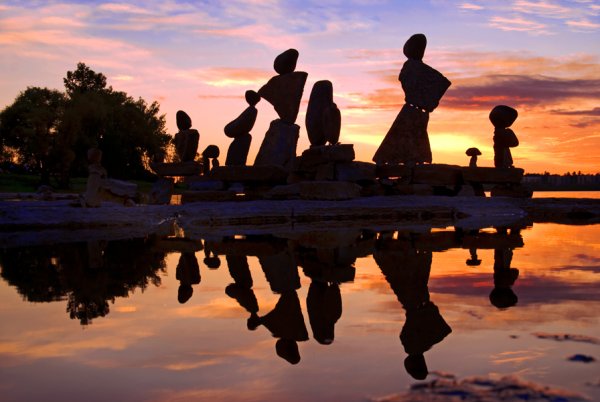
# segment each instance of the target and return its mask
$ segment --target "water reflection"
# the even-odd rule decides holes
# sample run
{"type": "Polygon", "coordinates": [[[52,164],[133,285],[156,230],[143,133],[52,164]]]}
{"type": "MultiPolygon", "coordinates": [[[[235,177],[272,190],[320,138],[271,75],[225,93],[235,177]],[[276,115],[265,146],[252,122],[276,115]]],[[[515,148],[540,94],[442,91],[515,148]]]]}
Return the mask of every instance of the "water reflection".
{"type": "Polygon", "coordinates": [[[179,236],[162,237],[152,236],[142,239],[85,242],[52,246],[4,249],[0,254],[1,276],[30,302],[46,302],[67,300],[67,314],[84,325],[110,313],[109,301],[114,303],[116,297],[126,297],[136,288],[145,289],[150,283],[158,287],[161,282],[159,274],[165,270],[165,256],[169,253],[179,254],[174,276],[178,282],[177,301],[182,304],[189,302],[201,281],[201,272],[196,252],[204,251],[204,264],[211,270],[221,266],[220,256],[224,256],[232,282],[225,286],[224,293],[247,312],[247,328],[252,331],[264,328],[275,338],[274,347],[276,355],[293,365],[301,361],[299,343],[309,341],[309,336],[301,301],[298,294],[301,284],[299,269],[310,280],[305,304],[313,339],[320,344],[329,345],[334,342],[336,324],[342,316],[343,306],[341,287],[355,280],[357,258],[372,256],[405,313],[405,318],[400,331],[400,340],[406,354],[404,365],[407,372],[415,379],[425,379],[428,374],[425,353],[449,336],[452,330],[431,298],[428,285],[434,253],[456,248],[469,250],[468,266],[479,266],[482,261],[476,253],[481,249],[494,249],[493,289],[489,296],[491,303],[501,309],[515,306],[518,299],[512,288],[519,274],[518,269],[510,267],[514,249],[524,246],[519,228],[498,228],[493,231],[465,230],[458,228],[454,230],[413,232],[409,231],[377,232],[367,230],[288,233],[279,235],[231,236],[207,236],[203,241],[179,236]],[[270,311],[261,314],[248,257],[256,258],[271,291],[278,299],[270,311]]]}

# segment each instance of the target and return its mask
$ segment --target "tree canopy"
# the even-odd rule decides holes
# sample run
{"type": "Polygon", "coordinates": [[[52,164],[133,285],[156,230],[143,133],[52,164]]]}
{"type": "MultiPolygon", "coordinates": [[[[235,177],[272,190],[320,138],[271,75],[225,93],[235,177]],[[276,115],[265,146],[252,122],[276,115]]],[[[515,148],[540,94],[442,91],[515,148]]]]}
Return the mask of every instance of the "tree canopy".
{"type": "Polygon", "coordinates": [[[171,138],[166,132],[164,115],[159,115],[159,104],[155,102],[149,104],[142,98],[134,99],[124,92],[116,91],[106,85],[106,76],[93,70],[83,63],[78,63],[75,71],[68,71],[64,80],[66,93],[46,88],[30,87],[18,95],[13,104],[0,111],[0,148],[11,147],[17,151],[19,163],[28,165],[41,176],[42,182],[48,183],[50,175],[56,175],[63,186],[67,185],[70,176],[85,176],[87,172],[87,149],[98,146],[103,152],[103,164],[110,176],[123,179],[145,178],[152,174],[147,169],[147,162],[153,155],[164,152],[171,138]]]}

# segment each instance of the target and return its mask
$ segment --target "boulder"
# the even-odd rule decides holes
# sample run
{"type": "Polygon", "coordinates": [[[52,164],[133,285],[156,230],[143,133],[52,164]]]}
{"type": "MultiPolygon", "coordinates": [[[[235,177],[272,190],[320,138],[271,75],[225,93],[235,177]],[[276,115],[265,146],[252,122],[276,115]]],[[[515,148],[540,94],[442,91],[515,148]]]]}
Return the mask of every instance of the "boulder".
{"type": "Polygon", "coordinates": [[[353,144],[338,144],[334,145],[312,146],[303,152],[300,161],[300,169],[308,168],[331,162],[350,162],[354,160],[355,154],[353,144]]]}
{"type": "Polygon", "coordinates": [[[289,49],[277,56],[274,61],[274,70],[280,75],[289,73],[294,72],[297,62],[299,56],[299,52],[295,49],[289,49]]]}
{"type": "Polygon", "coordinates": [[[506,128],[511,126],[514,122],[518,116],[518,112],[514,108],[504,105],[498,105],[493,108],[489,115],[489,119],[496,128],[506,128]]]}
{"type": "Polygon", "coordinates": [[[190,117],[186,112],[179,110],[176,114],[176,123],[179,130],[182,131],[188,130],[192,127],[192,122],[190,117]]]}
{"type": "Polygon", "coordinates": [[[524,170],[519,168],[503,168],[481,167],[469,168],[462,168],[463,181],[468,182],[493,184],[518,183],[522,181],[524,170]]]}
{"type": "Polygon", "coordinates": [[[436,186],[446,186],[444,185],[454,186],[462,183],[462,168],[456,165],[434,164],[428,164],[426,165],[416,165],[413,169],[412,183],[418,183],[436,186]]]}
{"type": "Polygon", "coordinates": [[[192,161],[196,158],[197,149],[199,141],[199,132],[194,129],[185,129],[187,130],[182,130],[175,134],[174,140],[176,152],[180,162],[187,162],[192,161]]]}
{"type": "Polygon", "coordinates": [[[226,158],[225,165],[228,166],[242,166],[246,165],[247,158],[252,139],[252,136],[248,133],[235,138],[229,146],[226,158]]]}
{"type": "Polygon", "coordinates": [[[421,61],[410,59],[404,63],[399,76],[405,95],[405,102],[426,110],[431,113],[438,105],[442,97],[451,84],[451,82],[439,72],[421,61]]]}
{"type": "Polygon", "coordinates": [[[305,72],[292,72],[271,78],[258,92],[259,95],[273,105],[275,110],[283,121],[293,124],[296,120],[298,114],[304,87],[308,74],[305,72]]]}
{"type": "Polygon", "coordinates": [[[361,182],[374,181],[376,177],[376,165],[373,163],[357,161],[350,162],[338,163],[335,166],[335,179],[340,181],[357,182],[361,182]]]}
{"type": "Polygon", "coordinates": [[[254,163],[255,166],[277,165],[282,167],[288,171],[291,171],[296,157],[296,149],[299,136],[300,127],[294,124],[290,124],[282,120],[277,119],[272,121],[259,150],[254,163]]]}
{"type": "Polygon", "coordinates": [[[261,98],[259,94],[255,91],[251,90],[249,90],[245,92],[245,99],[247,103],[251,106],[255,106],[260,100],[261,98]]]}
{"type": "Polygon", "coordinates": [[[405,56],[409,59],[422,60],[423,58],[427,43],[426,35],[418,33],[411,36],[405,43],[403,48],[403,52],[405,56]]]}
{"type": "Polygon", "coordinates": [[[229,123],[225,126],[224,131],[227,136],[231,138],[236,138],[245,134],[248,134],[252,129],[255,123],[257,116],[258,110],[252,105],[247,108],[235,119],[229,123]]]}
{"type": "Polygon", "coordinates": [[[336,164],[333,162],[328,162],[330,163],[322,164],[317,166],[315,175],[314,180],[321,181],[332,181],[336,179],[336,164]]]}

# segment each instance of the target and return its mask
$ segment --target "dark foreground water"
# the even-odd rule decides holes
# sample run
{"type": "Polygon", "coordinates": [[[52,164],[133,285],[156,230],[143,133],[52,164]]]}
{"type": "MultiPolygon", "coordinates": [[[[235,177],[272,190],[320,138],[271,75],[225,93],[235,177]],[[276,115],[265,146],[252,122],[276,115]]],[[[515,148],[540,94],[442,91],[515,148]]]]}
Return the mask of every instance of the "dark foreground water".
{"type": "Polygon", "coordinates": [[[273,236],[188,239],[179,238],[89,242],[0,249],[0,401],[118,401],[261,400],[309,401],[420,400],[530,400],[553,401],[600,400],[600,227],[535,224],[532,228],[462,232],[454,228],[380,233],[347,231],[308,233],[289,232],[273,236]]]}

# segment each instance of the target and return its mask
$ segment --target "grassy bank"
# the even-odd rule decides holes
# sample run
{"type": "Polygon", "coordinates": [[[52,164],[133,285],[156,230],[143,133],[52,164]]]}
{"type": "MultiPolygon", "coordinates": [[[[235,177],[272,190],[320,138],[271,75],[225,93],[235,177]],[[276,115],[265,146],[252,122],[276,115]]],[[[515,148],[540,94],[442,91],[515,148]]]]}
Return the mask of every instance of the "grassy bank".
{"type": "MultiPolygon", "coordinates": [[[[40,184],[40,177],[36,175],[9,173],[0,173],[0,192],[5,193],[21,193],[36,192],[40,184]]],[[[72,178],[70,181],[70,188],[66,189],[58,189],[56,181],[52,179],[50,183],[56,193],[82,193],[85,189],[87,178],[72,178]]],[[[153,183],[146,181],[138,181],[132,180],[131,182],[137,184],[140,191],[143,192],[149,192],[153,183]]]]}

